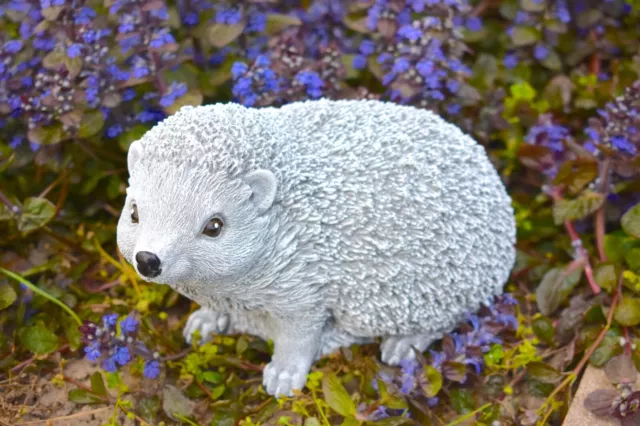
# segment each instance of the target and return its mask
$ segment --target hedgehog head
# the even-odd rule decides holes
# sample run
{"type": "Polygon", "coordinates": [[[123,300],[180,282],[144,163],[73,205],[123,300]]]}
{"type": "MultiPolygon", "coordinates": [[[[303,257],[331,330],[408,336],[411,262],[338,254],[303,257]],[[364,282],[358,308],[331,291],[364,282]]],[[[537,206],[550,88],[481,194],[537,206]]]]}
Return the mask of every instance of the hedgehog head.
{"type": "Polygon", "coordinates": [[[117,227],[117,241],[120,251],[143,279],[176,287],[185,282],[216,283],[232,280],[250,271],[265,249],[270,211],[275,199],[277,182],[273,173],[264,169],[252,168],[247,156],[243,156],[244,143],[241,130],[233,128],[228,112],[237,108],[186,108],[163,121],[130,146],[128,154],[129,185],[125,202],[117,227]]]}

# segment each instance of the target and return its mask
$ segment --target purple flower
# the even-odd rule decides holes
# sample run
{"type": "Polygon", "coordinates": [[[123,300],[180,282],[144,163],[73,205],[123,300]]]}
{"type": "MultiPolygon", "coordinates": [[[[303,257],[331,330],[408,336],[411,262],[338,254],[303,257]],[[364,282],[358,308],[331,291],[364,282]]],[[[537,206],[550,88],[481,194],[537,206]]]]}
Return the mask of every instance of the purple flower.
{"type": "Polygon", "coordinates": [[[324,87],[324,83],[321,78],[316,72],[310,71],[302,71],[296,75],[296,80],[303,84],[306,88],[307,93],[310,97],[315,98],[322,96],[322,88],[324,87]]]}
{"type": "Polygon", "coordinates": [[[620,135],[615,135],[610,138],[612,146],[617,150],[623,153],[634,155],[637,153],[636,147],[624,136],[620,135]]]}
{"type": "Polygon", "coordinates": [[[461,106],[458,104],[454,103],[447,105],[447,112],[450,114],[454,115],[459,113],[461,109],[461,106]]]}
{"type": "Polygon", "coordinates": [[[108,357],[103,360],[103,361],[102,365],[104,370],[111,373],[116,373],[117,369],[116,363],[113,357],[108,357]]]}
{"type": "Polygon", "coordinates": [[[374,42],[370,40],[363,40],[360,45],[359,49],[361,54],[367,56],[368,56],[374,53],[375,51],[376,46],[374,42]]]}
{"type": "Polygon", "coordinates": [[[415,373],[419,368],[419,363],[416,361],[412,359],[402,359],[399,364],[404,374],[411,375],[415,374],[415,373]]]}
{"type": "Polygon", "coordinates": [[[549,51],[547,47],[541,44],[537,44],[534,49],[534,57],[538,60],[543,60],[549,55],[549,51]]]}
{"type": "Polygon", "coordinates": [[[403,395],[407,395],[411,393],[411,391],[413,391],[415,387],[415,378],[411,375],[407,374],[403,374],[401,377],[401,384],[399,390],[399,392],[403,395]]]}
{"type": "Polygon", "coordinates": [[[250,32],[254,32],[259,33],[264,31],[266,27],[266,14],[262,13],[256,13],[249,16],[248,22],[245,31],[250,32]]]}
{"type": "Polygon", "coordinates": [[[168,107],[172,105],[179,98],[185,95],[188,89],[187,84],[178,82],[173,82],[168,88],[167,92],[160,100],[159,104],[163,107],[168,107]]]}
{"type": "Polygon", "coordinates": [[[419,40],[423,36],[422,30],[411,25],[406,25],[398,30],[398,36],[405,38],[408,40],[413,41],[419,40]]]}
{"type": "Polygon", "coordinates": [[[138,66],[133,69],[133,74],[135,78],[140,79],[150,74],[148,67],[144,66],[138,66]]]}
{"type": "Polygon", "coordinates": [[[222,24],[233,25],[238,24],[242,18],[242,13],[238,10],[230,9],[226,9],[221,11],[217,12],[215,19],[216,23],[222,24]]]}
{"type": "Polygon", "coordinates": [[[4,50],[9,53],[15,53],[19,52],[22,48],[23,46],[23,42],[19,40],[10,40],[4,44],[4,50]]]}
{"type": "Polygon", "coordinates": [[[121,330],[125,333],[132,333],[136,332],[138,326],[138,322],[131,316],[127,316],[125,319],[120,322],[121,330]]]}
{"type": "Polygon", "coordinates": [[[509,69],[515,68],[518,64],[518,59],[516,54],[515,53],[511,53],[504,56],[503,62],[504,66],[509,69]]]}
{"type": "Polygon", "coordinates": [[[354,56],[352,64],[355,69],[364,69],[367,65],[367,60],[364,56],[360,55],[355,55],[357,56],[354,56]]]}
{"type": "Polygon", "coordinates": [[[154,360],[150,361],[145,362],[143,372],[144,377],[148,378],[153,379],[157,378],[160,373],[160,369],[158,361],[154,360]]]}
{"type": "Polygon", "coordinates": [[[232,66],[231,71],[232,73],[232,77],[235,79],[239,78],[240,76],[244,74],[248,71],[248,67],[245,63],[241,62],[235,62],[232,66]]]}
{"type": "Polygon", "coordinates": [[[76,25],[86,25],[90,24],[92,19],[96,17],[96,12],[91,8],[86,6],[79,9],[75,14],[74,21],[76,25]]]}
{"type": "Polygon", "coordinates": [[[480,31],[482,28],[482,21],[480,18],[476,17],[472,17],[468,19],[466,24],[467,28],[471,31],[476,32],[480,31]]]}
{"type": "Polygon", "coordinates": [[[70,58],[74,58],[79,56],[82,52],[82,44],[76,43],[74,43],[67,48],[67,54],[70,58]]]}
{"type": "Polygon", "coordinates": [[[131,88],[126,88],[122,95],[124,101],[129,101],[135,98],[136,94],[136,92],[135,90],[131,88]]]}
{"type": "Polygon", "coordinates": [[[155,34],[149,45],[153,48],[160,48],[165,45],[175,43],[175,40],[172,34],[165,29],[155,34]]]}
{"type": "Polygon", "coordinates": [[[143,110],[138,114],[136,118],[139,122],[143,123],[152,122],[157,122],[161,120],[165,117],[164,113],[161,111],[147,110],[143,110]]]}
{"type": "Polygon", "coordinates": [[[128,347],[124,346],[122,347],[118,347],[116,350],[115,354],[113,356],[114,361],[118,364],[120,365],[124,365],[130,361],[131,357],[128,347]]]}
{"type": "Polygon", "coordinates": [[[392,69],[392,72],[397,74],[398,73],[402,73],[408,70],[411,66],[408,60],[409,59],[403,58],[405,57],[401,57],[396,60],[392,69]]]}
{"type": "Polygon", "coordinates": [[[100,346],[100,342],[96,341],[85,347],[84,350],[86,355],[86,359],[90,361],[95,362],[101,355],[100,346]]]}
{"type": "Polygon", "coordinates": [[[107,314],[102,317],[104,323],[106,328],[110,329],[115,327],[118,316],[118,314],[107,314]]]}
{"type": "Polygon", "coordinates": [[[120,134],[122,133],[123,129],[121,125],[120,124],[116,124],[112,126],[110,126],[107,130],[107,136],[110,138],[114,138],[120,134]]]}

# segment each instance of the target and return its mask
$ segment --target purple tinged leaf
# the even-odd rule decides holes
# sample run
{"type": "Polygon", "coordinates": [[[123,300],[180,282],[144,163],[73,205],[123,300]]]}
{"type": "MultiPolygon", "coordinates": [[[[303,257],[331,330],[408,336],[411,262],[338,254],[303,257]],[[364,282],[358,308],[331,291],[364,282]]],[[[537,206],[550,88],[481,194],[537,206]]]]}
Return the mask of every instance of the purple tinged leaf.
{"type": "Polygon", "coordinates": [[[612,413],[612,405],[614,401],[619,395],[617,391],[610,389],[600,389],[591,393],[585,398],[584,405],[585,408],[598,416],[606,416],[612,413]]]}
{"type": "Polygon", "coordinates": [[[613,384],[628,383],[635,383],[638,375],[638,372],[631,357],[624,354],[620,354],[610,359],[605,366],[604,370],[607,377],[613,384]]]}

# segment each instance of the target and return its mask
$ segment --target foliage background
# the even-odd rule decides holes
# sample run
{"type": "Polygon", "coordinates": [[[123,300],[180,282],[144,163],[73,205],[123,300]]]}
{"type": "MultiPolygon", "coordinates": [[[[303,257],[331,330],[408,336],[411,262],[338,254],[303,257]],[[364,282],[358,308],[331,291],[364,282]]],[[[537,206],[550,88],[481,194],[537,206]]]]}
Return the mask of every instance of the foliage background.
{"type": "MultiPolygon", "coordinates": [[[[637,0],[474,0],[239,0],[10,0],[0,3],[0,265],[9,272],[0,276],[0,421],[10,424],[69,415],[72,422],[89,416],[88,424],[150,423],[231,425],[278,424],[560,424],[585,365],[640,367],[636,328],[640,321],[640,112],[640,32],[637,0]],[[167,288],[140,281],[116,250],[115,231],[126,188],[126,151],[131,142],[182,105],[232,101],[259,107],[319,97],[340,98],[376,98],[435,110],[470,134],[485,146],[512,194],[518,222],[518,259],[504,296],[474,316],[416,361],[391,370],[378,365],[376,345],[349,348],[316,364],[304,393],[293,399],[269,399],[260,385],[260,372],[271,351],[270,344],[248,336],[219,336],[205,346],[186,348],[180,331],[193,305],[167,288]],[[43,390],[63,392],[62,400],[47,404],[41,397],[43,390]],[[69,373],[83,364],[84,374],[69,373]]],[[[634,420],[640,396],[629,384],[612,394],[597,395],[601,413],[629,422],[634,420]]]]}

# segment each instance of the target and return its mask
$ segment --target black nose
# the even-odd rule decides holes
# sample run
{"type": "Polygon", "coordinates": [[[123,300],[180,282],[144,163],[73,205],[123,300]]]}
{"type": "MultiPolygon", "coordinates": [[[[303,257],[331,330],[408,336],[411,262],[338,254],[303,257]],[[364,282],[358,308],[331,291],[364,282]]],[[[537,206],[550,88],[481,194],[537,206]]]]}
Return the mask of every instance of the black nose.
{"type": "Polygon", "coordinates": [[[159,258],[153,253],[145,251],[141,251],[136,254],[135,259],[136,257],[138,271],[143,275],[147,277],[152,278],[156,277],[160,274],[161,270],[160,266],[161,262],[159,258]]]}

